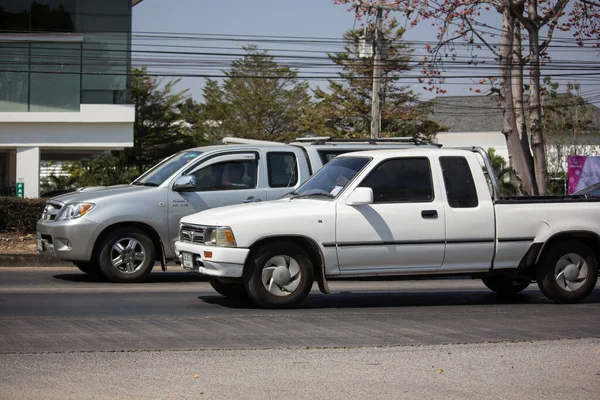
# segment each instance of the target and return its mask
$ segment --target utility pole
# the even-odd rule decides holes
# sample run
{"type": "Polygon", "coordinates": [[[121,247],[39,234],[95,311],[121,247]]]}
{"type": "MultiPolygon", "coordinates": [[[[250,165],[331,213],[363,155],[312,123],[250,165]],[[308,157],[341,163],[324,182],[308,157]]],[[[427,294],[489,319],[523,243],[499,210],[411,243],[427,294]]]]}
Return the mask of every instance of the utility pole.
{"type": "Polygon", "coordinates": [[[404,8],[393,6],[384,5],[383,0],[377,0],[377,5],[363,3],[359,1],[352,4],[356,7],[372,9],[370,8],[376,7],[376,22],[375,39],[373,47],[373,80],[372,97],[371,120],[371,138],[375,139],[379,138],[381,129],[381,100],[380,98],[382,74],[383,34],[383,10],[406,12],[408,18],[412,11],[412,7],[408,8],[404,8]]]}
{"type": "Polygon", "coordinates": [[[383,18],[383,0],[378,0],[376,15],[376,24],[374,50],[373,79],[372,99],[371,120],[371,138],[375,139],[379,138],[381,129],[381,118],[380,99],[381,81],[382,71],[381,64],[382,60],[383,18]]]}

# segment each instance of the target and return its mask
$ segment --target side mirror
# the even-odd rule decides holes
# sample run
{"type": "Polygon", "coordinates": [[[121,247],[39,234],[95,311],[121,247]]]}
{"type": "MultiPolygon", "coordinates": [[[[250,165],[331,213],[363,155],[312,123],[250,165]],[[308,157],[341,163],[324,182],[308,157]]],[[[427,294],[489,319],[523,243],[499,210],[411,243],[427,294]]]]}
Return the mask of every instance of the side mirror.
{"type": "Polygon", "coordinates": [[[373,202],[373,189],[366,187],[358,187],[351,193],[346,202],[347,205],[354,206],[372,204],[373,202]]]}
{"type": "Polygon", "coordinates": [[[196,177],[193,175],[183,175],[176,179],[175,183],[173,185],[173,191],[178,191],[178,192],[196,188],[197,182],[196,177]]]}

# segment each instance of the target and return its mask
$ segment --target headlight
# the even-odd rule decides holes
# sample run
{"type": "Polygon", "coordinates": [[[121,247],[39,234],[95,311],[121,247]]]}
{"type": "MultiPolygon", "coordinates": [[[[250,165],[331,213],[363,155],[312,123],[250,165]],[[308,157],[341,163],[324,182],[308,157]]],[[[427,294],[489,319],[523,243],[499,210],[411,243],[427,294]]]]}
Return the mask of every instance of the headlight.
{"type": "Polygon", "coordinates": [[[204,236],[204,243],[207,245],[212,245],[226,247],[236,247],[236,242],[232,230],[228,227],[210,227],[205,229],[204,236]]]}
{"type": "Polygon", "coordinates": [[[73,203],[75,204],[70,204],[65,207],[56,220],[70,220],[78,218],[88,213],[95,208],[95,204],[89,203],[73,203]]]}

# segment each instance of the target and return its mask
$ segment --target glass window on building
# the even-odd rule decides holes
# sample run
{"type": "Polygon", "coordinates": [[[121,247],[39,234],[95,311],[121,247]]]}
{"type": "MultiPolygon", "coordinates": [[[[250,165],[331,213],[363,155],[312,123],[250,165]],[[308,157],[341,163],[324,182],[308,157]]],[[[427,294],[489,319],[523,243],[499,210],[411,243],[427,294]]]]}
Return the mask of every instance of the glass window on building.
{"type": "Polygon", "coordinates": [[[26,32],[33,31],[56,32],[75,32],[75,20],[77,0],[0,0],[0,26],[3,32],[26,32]]]}
{"type": "Polygon", "coordinates": [[[28,97],[29,83],[28,70],[29,46],[25,43],[18,43],[0,42],[0,112],[24,112],[28,111],[28,97]]]}

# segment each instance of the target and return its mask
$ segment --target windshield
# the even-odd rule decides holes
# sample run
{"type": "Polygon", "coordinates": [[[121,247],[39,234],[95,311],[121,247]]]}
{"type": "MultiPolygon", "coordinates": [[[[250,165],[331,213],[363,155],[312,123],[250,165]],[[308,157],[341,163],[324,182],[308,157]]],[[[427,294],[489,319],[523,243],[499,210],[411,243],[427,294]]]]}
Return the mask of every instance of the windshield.
{"type": "Polygon", "coordinates": [[[360,157],[342,157],[334,159],[327,164],[299,188],[290,194],[292,198],[314,196],[319,196],[333,198],[337,197],[343,189],[360,171],[370,160],[370,158],[360,157]]]}
{"type": "Polygon", "coordinates": [[[132,184],[138,185],[155,186],[159,186],[166,180],[184,166],[193,160],[202,153],[198,151],[185,151],[176,154],[164,160],[136,179],[132,184]]]}

